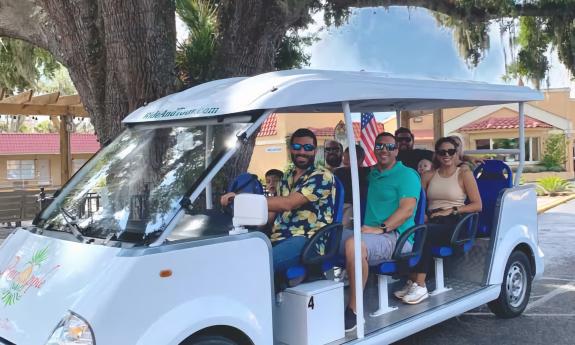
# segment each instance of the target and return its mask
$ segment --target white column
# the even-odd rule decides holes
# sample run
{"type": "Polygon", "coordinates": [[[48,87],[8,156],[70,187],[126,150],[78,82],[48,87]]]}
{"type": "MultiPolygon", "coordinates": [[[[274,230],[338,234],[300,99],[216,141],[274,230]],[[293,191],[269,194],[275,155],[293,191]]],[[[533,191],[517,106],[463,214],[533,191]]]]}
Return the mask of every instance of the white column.
{"type": "Polygon", "coordinates": [[[515,175],[514,186],[518,186],[524,166],[525,162],[525,125],[524,106],[524,102],[519,102],[518,106],[519,118],[519,161],[520,161],[515,175]]]}

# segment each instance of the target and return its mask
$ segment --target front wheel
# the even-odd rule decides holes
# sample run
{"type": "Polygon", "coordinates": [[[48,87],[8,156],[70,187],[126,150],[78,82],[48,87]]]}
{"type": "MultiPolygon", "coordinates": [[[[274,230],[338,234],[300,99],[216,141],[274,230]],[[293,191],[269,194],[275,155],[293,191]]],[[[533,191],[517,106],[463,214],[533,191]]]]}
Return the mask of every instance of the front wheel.
{"type": "Polygon", "coordinates": [[[511,318],[520,315],[525,309],[528,303],[531,290],[532,276],[532,270],[531,265],[527,256],[524,252],[517,250],[510,255],[505,270],[504,278],[499,298],[487,304],[489,308],[496,316],[503,318],[511,318]]]}

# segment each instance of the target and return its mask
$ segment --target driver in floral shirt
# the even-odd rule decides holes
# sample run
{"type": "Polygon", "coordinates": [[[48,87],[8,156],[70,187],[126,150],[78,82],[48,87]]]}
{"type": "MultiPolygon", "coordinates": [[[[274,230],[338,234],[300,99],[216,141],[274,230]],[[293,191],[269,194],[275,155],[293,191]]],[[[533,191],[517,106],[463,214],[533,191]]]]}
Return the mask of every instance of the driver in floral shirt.
{"type": "MultiPolygon", "coordinates": [[[[325,169],[314,166],[317,144],[317,140],[314,133],[307,129],[301,128],[294,132],[290,140],[290,151],[293,164],[284,175],[281,181],[278,196],[268,198],[268,209],[274,220],[271,237],[273,248],[273,261],[275,273],[280,272],[299,263],[302,250],[308,240],[317,230],[333,222],[335,186],[333,174],[325,169]]],[[[233,192],[222,196],[222,205],[227,205],[233,197],[233,192]]]]}

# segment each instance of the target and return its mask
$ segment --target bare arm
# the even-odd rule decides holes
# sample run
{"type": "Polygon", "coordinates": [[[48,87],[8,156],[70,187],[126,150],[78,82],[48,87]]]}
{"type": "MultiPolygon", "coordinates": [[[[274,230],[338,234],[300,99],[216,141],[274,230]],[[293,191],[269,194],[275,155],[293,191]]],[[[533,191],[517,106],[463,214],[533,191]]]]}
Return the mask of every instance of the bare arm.
{"type": "MultiPolygon", "coordinates": [[[[383,222],[386,226],[388,232],[395,230],[411,217],[414,212],[416,205],[416,198],[402,198],[400,200],[398,209],[388,218],[383,222]]],[[[361,231],[364,233],[374,233],[379,234],[383,232],[379,227],[363,226],[361,231]]]]}

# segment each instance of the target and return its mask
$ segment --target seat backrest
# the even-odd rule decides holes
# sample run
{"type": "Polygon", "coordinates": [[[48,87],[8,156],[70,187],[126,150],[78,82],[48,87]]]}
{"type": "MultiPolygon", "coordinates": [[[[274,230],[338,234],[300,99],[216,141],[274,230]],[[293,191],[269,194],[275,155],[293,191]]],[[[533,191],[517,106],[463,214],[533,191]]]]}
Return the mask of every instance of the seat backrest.
{"type": "Polygon", "coordinates": [[[512,172],[508,165],[501,161],[497,160],[486,160],[475,169],[474,174],[476,179],[482,202],[482,211],[479,215],[477,234],[478,237],[486,237],[490,236],[492,230],[497,200],[502,190],[513,186],[512,172]]]}
{"type": "Polygon", "coordinates": [[[343,218],[344,198],[344,186],[340,179],[333,174],[334,180],[336,193],[333,202],[334,202],[333,219],[333,223],[341,223],[343,218]]]}
{"type": "Polygon", "coordinates": [[[420,198],[419,198],[415,214],[414,220],[416,225],[419,225],[424,224],[425,220],[425,213],[427,205],[426,198],[426,194],[423,188],[422,187],[420,194],[420,198]]]}
{"type": "Polygon", "coordinates": [[[262,185],[257,176],[253,174],[247,173],[242,173],[235,178],[228,186],[228,192],[233,192],[237,194],[242,193],[260,194],[264,194],[264,190],[262,185]]]}

